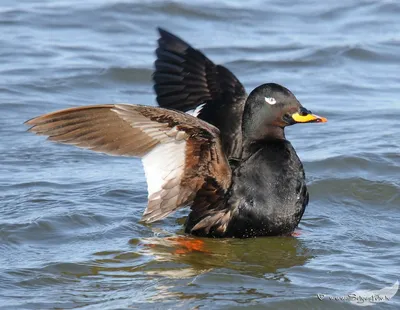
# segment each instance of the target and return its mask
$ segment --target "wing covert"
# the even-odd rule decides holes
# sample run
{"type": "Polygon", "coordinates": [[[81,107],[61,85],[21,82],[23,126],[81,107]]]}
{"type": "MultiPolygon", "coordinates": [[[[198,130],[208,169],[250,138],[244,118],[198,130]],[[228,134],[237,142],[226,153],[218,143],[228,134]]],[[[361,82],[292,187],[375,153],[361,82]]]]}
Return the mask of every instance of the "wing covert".
{"type": "Polygon", "coordinates": [[[223,191],[227,191],[231,181],[231,170],[221,146],[218,129],[206,122],[184,113],[160,108],[125,104],[116,104],[112,105],[96,105],[67,109],[43,115],[25,122],[32,127],[28,130],[39,135],[47,135],[48,139],[59,143],[70,144],[83,148],[112,155],[141,157],[144,166],[148,188],[148,196],[149,202],[142,219],[146,222],[151,222],[162,219],[179,208],[191,203],[208,178],[214,178],[223,191]]]}

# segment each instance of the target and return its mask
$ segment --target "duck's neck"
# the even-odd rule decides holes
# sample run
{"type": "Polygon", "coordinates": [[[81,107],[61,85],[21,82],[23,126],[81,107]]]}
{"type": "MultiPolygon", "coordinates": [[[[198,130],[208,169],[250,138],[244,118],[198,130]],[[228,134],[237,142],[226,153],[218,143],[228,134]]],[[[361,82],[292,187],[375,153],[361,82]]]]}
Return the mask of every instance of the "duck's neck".
{"type": "Polygon", "coordinates": [[[242,159],[246,159],[249,157],[262,146],[268,145],[268,143],[274,143],[280,140],[285,141],[284,129],[281,127],[271,125],[267,125],[260,130],[252,132],[251,134],[244,135],[243,140],[243,146],[242,159]]]}

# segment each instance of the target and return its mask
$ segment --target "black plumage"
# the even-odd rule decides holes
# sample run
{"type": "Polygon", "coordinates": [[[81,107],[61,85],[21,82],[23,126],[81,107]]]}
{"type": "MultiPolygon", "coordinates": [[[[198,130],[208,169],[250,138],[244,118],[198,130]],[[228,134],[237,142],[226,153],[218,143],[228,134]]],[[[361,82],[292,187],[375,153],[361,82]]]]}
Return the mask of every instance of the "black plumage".
{"type": "MultiPolygon", "coordinates": [[[[218,186],[211,180],[198,192],[192,206],[192,211],[187,220],[186,232],[202,236],[225,237],[247,237],[288,234],[292,232],[299,223],[309,199],[303,166],[290,142],[285,139],[284,127],[302,121],[296,121],[290,116],[294,114],[313,115],[308,110],[304,109],[292,93],[287,89],[277,84],[272,83],[261,85],[248,96],[242,84],[229,70],[220,65],[216,65],[202,53],[169,32],[159,28],[160,36],[156,53],[155,71],[153,77],[155,83],[154,87],[159,105],[163,107],[187,111],[195,109],[204,104],[197,117],[214,125],[220,130],[220,137],[232,171],[232,184],[225,195],[218,194],[218,186]],[[277,102],[272,104],[265,101],[271,98],[277,102]]],[[[315,117],[303,122],[312,122],[327,121],[323,118],[315,117]]]]}
{"type": "Polygon", "coordinates": [[[162,29],[159,29],[160,37],[158,41],[158,47],[156,51],[155,72],[153,73],[154,87],[157,97],[157,102],[161,107],[180,110],[185,112],[204,104],[198,116],[200,119],[204,120],[220,129],[223,148],[228,158],[239,158],[241,151],[241,123],[243,110],[247,95],[243,86],[240,82],[227,68],[213,63],[205,55],[174,35],[162,29]]]}
{"type": "Polygon", "coordinates": [[[255,89],[247,96],[243,86],[229,70],[222,66],[214,64],[199,51],[192,48],[186,42],[159,28],[160,36],[154,77],[157,100],[161,107],[120,104],[87,106],[62,110],[40,116],[26,122],[34,133],[48,136],[50,140],[113,155],[142,157],[148,185],[148,205],[141,220],[149,223],[162,219],[181,207],[190,206],[191,210],[186,223],[185,232],[195,235],[209,237],[229,237],[244,238],[275,235],[288,235],[297,227],[309,200],[303,166],[293,147],[285,137],[284,127],[298,123],[326,122],[325,118],[313,114],[302,106],[293,94],[285,87],[272,83],[263,84],[255,89]],[[184,112],[203,105],[197,118],[184,112]]]}

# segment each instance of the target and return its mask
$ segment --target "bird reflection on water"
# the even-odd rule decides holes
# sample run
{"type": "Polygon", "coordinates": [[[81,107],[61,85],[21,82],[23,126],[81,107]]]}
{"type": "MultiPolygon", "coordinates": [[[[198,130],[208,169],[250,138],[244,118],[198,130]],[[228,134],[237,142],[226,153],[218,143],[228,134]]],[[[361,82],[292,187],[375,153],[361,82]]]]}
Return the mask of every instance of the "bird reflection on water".
{"type": "Polygon", "coordinates": [[[134,238],[129,241],[131,250],[126,252],[114,251],[95,253],[96,257],[91,273],[99,276],[117,278],[146,278],[156,290],[151,291],[145,298],[151,302],[168,296],[183,299],[190,298],[192,293],[197,295],[202,293],[189,289],[188,292],[176,291],[178,280],[179,286],[183,285],[188,287],[200,285],[210,277],[214,281],[225,281],[226,276],[230,276],[232,271],[245,277],[250,276],[263,280],[281,281],[285,282],[290,281],[285,275],[291,267],[302,266],[313,257],[300,239],[293,237],[275,237],[247,239],[221,239],[197,238],[181,234],[173,235],[153,228],[155,234],[160,237],[134,238]]]}
{"type": "Polygon", "coordinates": [[[210,270],[216,268],[225,268],[232,269],[245,274],[262,277],[271,274],[277,273],[279,269],[302,265],[311,258],[301,241],[293,237],[284,237],[256,238],[247,240],[235,239],[210,239],[181,236],[182,237],[150,238],[141,239],[139,252],[148,255],[153,255],[159,264],[152,267],[153,274],[163,275],[164,271],[171,275],[173,268],[163,269],[162,262],[173,262],[178,264],[177,272],[182,272],[181,264],[184,264],[193,271],[194,275],[198,271],[203,272],[205,269],[210,270]],[[199,247],[198,249],[194,248],[190,248],[185,245],[185,238],[187,243],[191,242],[199,247]]]}

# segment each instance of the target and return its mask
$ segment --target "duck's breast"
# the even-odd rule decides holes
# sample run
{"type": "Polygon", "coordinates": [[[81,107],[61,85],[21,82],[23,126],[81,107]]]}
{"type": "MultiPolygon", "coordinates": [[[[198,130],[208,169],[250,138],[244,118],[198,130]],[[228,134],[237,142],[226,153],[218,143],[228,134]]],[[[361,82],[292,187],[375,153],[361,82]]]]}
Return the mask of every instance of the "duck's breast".
{"type": "Polygon", "coordinates": [[[305,176],[302,164],[291,144],[285,139],[264,145],[247,160],[242,163],[234,172],[231,196],[228,202],[235,211],[227,233],[239,237],[250,237],[268,235],[283,235],[291,233],[297,226],[303,214],[308,201],[308,194],[305,181],[305,176]]]}

